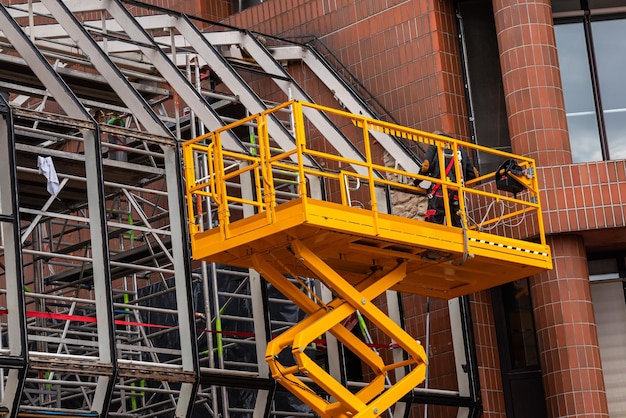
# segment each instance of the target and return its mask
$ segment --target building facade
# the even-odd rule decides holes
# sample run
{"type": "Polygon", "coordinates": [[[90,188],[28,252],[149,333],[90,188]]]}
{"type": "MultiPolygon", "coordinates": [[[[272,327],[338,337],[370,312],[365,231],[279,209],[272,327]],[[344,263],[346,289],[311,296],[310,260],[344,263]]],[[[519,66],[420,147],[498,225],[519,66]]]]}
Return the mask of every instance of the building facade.
{"type": "MultiPolygon", "coordinates": [[[[625,84],[620,75],[626,49],[626,0],[269,0],[265,1],[165,0],[148,4],[132,1],[43,1],[32,7],[25,1],[2,1],[3,49],[0,53],[1,139],[4,183],[2,204],[4,291],[8,349],[3,339],[3,405],[10,415],[44,416],[49,411],[66,416],[193,416],[220,416],[221,411],[234,417],[313,414],[278,389],[263,361],[265,343],[290,320],[270,311],[288,302],[265,287],[258,274],[189,263],[178,142],[288,99],[296,80],[316,103],[337,107],[336,94],[294,56],[271,57],[272,44],[308,45],[324,57],[380,118],[423,131],[442,131],[469,142],[534,158],[538,164],[546,233],[553,253],[553,270],[463,298],[465,340],[471,347],[459,357],[453,309],[448,301],[412,295],[401,295],[404,328],[424,345],[430,360],[426,382],[401,401],[411,408],[394,410],[393,416],[580,417],[626,417],[626,363],[622,355],[626,340],[626,167],[625,84]],[[35,163],[37,154],[52,156],[58,162],[61,195],[51,199],[35,163]],[[237,325],[231,329],[211,327],[214,310],[237,325]],[[469,399],[458,377],[471,376],[471,405],[458,403],[469,399]],[[263,83],[270,71],[277,84],[263,83]]],[[[343,372],[342,381],[360,381],[359,358],[320,344],[320,356],[343,372]]],[[[422,218],[426,201],[396,200],[392,212],[422,218]]],[[[495,170],[499,161],[478,153],[473,158],[482,173],[495,170]]],[[[370,327],[367,341],[375,344],[388,338],[370,327]]]]}
{"type": "MultiPolygon", "coordinates": [[[[626,194],[626,141],[623,117],[626,85],[622,76],[625,1],[424,0],[383,2],[364,1],[269,1],[252,6],[225,20],[236,26],[281,37],[323,43],[365,86],[394,120],[405,125],[428,131],[439,129],[467,140],[535,158],[540,168],[546,223],[556,267],[550,272],[491,291],[471,296],[484,416],[617,417],[626,414],[624,359],[618,353],[626,340],[625,274],[626,220],[624,201],[626,194]]],[[[494,163],[477,158],[485,171],[494,163]]]]}

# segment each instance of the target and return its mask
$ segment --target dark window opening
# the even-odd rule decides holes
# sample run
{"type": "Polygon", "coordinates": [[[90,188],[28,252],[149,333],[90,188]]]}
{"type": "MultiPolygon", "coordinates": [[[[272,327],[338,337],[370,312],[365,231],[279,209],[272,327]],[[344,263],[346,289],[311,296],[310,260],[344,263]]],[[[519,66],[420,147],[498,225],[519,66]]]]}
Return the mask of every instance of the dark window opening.
{"type": "Polygon", "coordinates": [[[527,278],[502,286],[502,296],[505,314],[507,329],[509,350],[511,367],[513,370],[522,368],[535,367],[539,367],[538,351],[529,286],[527,278]]]}
{"type": "MultiPolygon", "coordinates": [[[[511,145],[500,64],[499,53],[492,4],[491,0],[464,0],[458,2],[459,29],[461,34],[461,46],[467,89],[469,122],[473,143],[507,152],[511,152],[511,145]]],[[[478,154],[479,169],[481,173],[494,172],[502,161],[498,156],[478,154]]]]}
{"type": "Polygon", "coordinates": [[[231,2],[233,13],[236,13],[241,12],[246,9],[259,4],[263,2],[263,0],[231,0],[231,2]]]}
{"type": "Polygon", "coordinates": [[[491,289],[494,314],[494,323],[496,331],[505,405],[508,418],[523,418],[528,417],[543,418],[547,416],[540,361],[533,315],[530,287],[528,279],[523,279],[491,289]]]}

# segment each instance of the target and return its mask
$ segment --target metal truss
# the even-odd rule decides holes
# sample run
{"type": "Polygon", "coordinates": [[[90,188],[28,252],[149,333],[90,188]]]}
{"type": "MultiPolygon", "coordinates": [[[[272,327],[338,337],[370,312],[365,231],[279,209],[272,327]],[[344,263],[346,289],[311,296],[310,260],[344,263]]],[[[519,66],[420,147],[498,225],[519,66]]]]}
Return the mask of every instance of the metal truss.
{"type": "MultiPolygon", "coordinates": [[[[283,314],[294,306],[253,271],[190,261],[179,140],[192,138],[290,99],[310,100],[310,96],[289,71],[289,63],[295,61],[334,91],[339,104],[358,114],[371,115],[371,111],[321,58],[305,47],[128,1],[110,0],[45,0],[21,3],[2,1],[0,5],[0,174],[1,290],[0,299],[0,407],[6,416],[190,417],[195,416],[231,417],[312,416],[313,412],[276,385],[263,358],[268,340],[297,321],[283,314]]],[[[337,153],[353,160],[365,160],[360,151],[327,116],[312,111],[307,116],[337,153]]],[[[407,171],[418,171],[419,161],[390,134],[371,132],[378,141],[407,171]]],[[[348,382],[340,346],[330,337],[318,354],[329,366],[329,372],[347,386],[358,383],[348,382]]],[[[291,116],[269,118],[268,127],[275,147],[286,150],[294,147],[291,116]]],[[[222,137],[225,149],[255,153],[254,137],[243,131],[222,137]]],[[[449,405],[468,406],[472,400],[453,391],[437,392],[449,405]]],[[[400,323],[401,309],[396,292],[386,292],[390,315],[400,323]]],[[[311,283],[321,298],[331,300],[330,291],[319,283],[311,283]]],[[[324,195],[322,185],[311,182],[314,196],[324,195]]],[[[397,417],[405,407],[396,407],[397,417]]]]}

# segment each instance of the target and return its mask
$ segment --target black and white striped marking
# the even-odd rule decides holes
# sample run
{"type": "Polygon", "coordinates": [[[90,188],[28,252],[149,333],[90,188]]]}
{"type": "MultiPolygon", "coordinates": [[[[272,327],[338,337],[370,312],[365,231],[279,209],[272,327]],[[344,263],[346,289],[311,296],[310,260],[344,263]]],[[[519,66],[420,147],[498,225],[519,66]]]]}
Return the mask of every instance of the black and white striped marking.
{"type": "Polygon", "coordinates": [[[480,239],[472,238],[470,236],[469,240],[483,244],[491,245],[512,250],[514,250],[526,253],[536,255],[547,256],[549,255],[545,252],[536,251],[518,247],[510,246],[512,245],[505,245],[500,243],[492,242],[480,239]]]}

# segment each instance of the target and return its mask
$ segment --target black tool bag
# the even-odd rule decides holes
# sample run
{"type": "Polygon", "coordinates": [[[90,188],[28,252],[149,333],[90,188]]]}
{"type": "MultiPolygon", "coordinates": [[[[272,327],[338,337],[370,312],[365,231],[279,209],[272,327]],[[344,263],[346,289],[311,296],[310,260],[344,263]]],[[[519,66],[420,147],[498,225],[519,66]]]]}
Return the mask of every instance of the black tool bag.
{"type": "Polygon", "coordinates": [[[520,176],[524,175],[524,171],[514,159],[510,159],[503,162],[495,172],[495,176],[496,186],[498,190],[506,191],[514,194],[514,195],[526,189],[524,185],[510,175],[520,176]]]}

